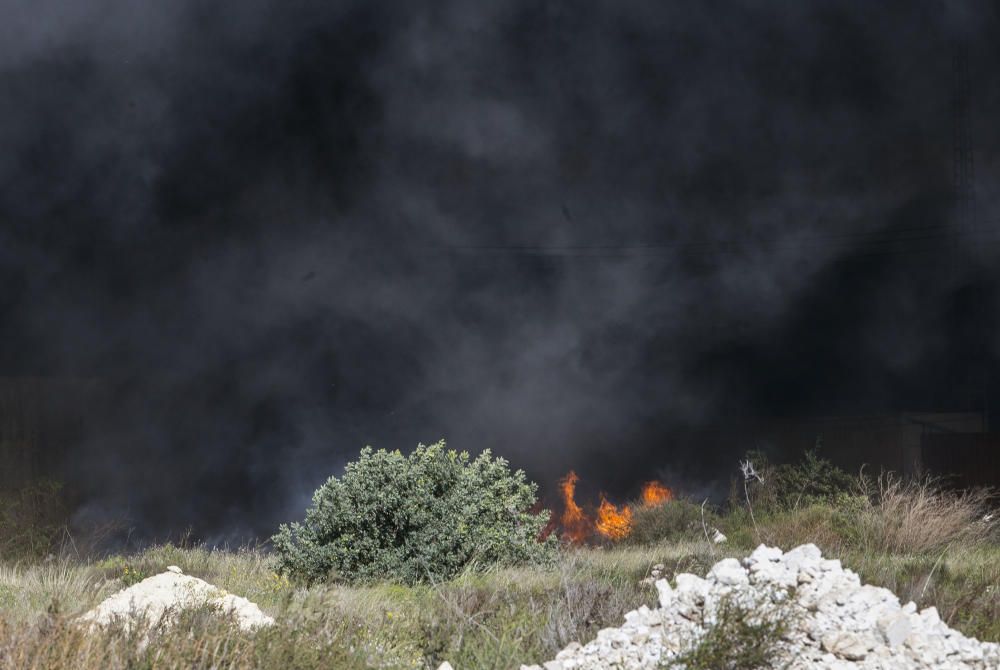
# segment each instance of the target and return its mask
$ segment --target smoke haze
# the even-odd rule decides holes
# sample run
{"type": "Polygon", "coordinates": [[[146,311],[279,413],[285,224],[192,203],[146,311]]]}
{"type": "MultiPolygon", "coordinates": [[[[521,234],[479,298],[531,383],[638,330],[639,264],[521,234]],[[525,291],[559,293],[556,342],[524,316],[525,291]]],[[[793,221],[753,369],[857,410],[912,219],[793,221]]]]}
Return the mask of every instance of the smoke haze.
{"type": "Polygon", "coordinates": [[[99,378],[108,395],[100,421],[58,464],[90,515],[127,511],[150,536],[193,526],[201,533],[262,534],[300,511],[314,488],[366,445],[403,449],[442,438],[461,450],[493,449],[547,484],[570,467],[622,494],[652,471],[705,487],[747,444],[701,450],[673,438],[679,431],[752,417],[965,407],[967,397],[954,380],[997,367],[997,246],[991,232],[1000,103],[1000,16],[989,2],[519,2],[273,2],[5,2],[0,49],[0,375],[99,378]],[[952,213],[952,55],[958,42],[970,51],[980,228],[958,229],[952,213]]]}

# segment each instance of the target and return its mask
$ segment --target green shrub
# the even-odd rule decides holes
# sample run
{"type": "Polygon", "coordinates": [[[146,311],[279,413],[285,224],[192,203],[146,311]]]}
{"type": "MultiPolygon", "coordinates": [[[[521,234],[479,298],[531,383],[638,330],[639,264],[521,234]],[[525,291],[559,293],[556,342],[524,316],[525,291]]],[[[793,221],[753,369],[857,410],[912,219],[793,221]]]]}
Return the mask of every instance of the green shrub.
{"type": "Polygon", "coordinates": [[[307,583],[334,578],[350,581],[385,579],[409,583],[447,579],[471,565],[510,565],[546,561],[555,554],[555,540],[538,541],[549,516],[548,511],[534,512],[537,486],[527,481],[522,471],[511,472],[507,462],[486,451],[472,461],[467,453],[446,449],[443,441],[430,446],[419,445],[408,457],[397,451],[363,449],[358,460],[347,465],[341,478],[332,477],[316,491],[304,522],[282,525],[273,539],[281,571],[307,583]]]}
{"type": "Polygon", "coordinates": [[[730,507],[745,507],[747,494],[756,513],[780,512],[799,509],[815,505],[837,504],[843,497],[859,492],[858,478],[849,474],[826,459],[820,457],[818,447],[806,451],[798,463],[771,464],[763,452],[754,450],[747,453],[745,459],[753,464],[760,478],[749,480],[745,492],[743,477],[733,480],[730,493],[730,507]]]}
{"type": "MultiPolygon", "coordinates": [[[[626,541],[633,544],[647,544],[656,542],[703,538],[705,533],[701,506],[688,500],[677,499],[659,505],[651,506],[633,506],[632,529],[626,541]]],[[[704,523],[710,529],[717,525],[717,518],[711,511],[706,509],[704,515],[704,523]]]]}
{"type": "Polygon", "coordinates": [[[688,651],[672,661],[669,668],[682,667],[688,670],[761,670],[787,666],[787,654],[782,653],[782,639],[790,627],[790,620],[797,615],[787,606],[775,606],[769,603],[760,603],[750,606],[726,597],[721,602],[714,621],[709,625],[706,633],[688,651]]]}

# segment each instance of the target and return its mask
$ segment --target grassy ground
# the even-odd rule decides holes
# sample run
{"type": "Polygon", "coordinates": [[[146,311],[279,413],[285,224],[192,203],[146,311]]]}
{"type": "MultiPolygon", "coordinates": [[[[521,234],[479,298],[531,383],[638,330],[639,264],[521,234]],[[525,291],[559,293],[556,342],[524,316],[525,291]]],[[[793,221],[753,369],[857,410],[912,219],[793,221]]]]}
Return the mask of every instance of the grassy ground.
{"type": "MultiPolygon", "coordinates": [[[[700,541],[675,541],[656,545],[568,550],[555,568],[502,570],[470,573],[443,584],[411,587],[388,584],[364,587],[332,585],[298,589],[272,571],[270,558],[258,550],[218,551],[160,546],[128,558],[117,557],[94,563],[64,561],[0,567],[0,668],[151,668],[155,667],[394,668],[434,668],[445,659],[458,668],[509,668],[550,658],[570,641],[591,639],[602,626],[619,625],[624,612],[655,601],[655,590],[638,584],[654,564],[664,563],[667,573],[702,572],[723,555],[741,555],[751,547],[741,541],[719,548],[700,541]],[[280,622],[274,629],[251,634],[237,632],[227,622],[194,613],[185,618],[180,633],[165,635],[144,646],[121,630],[91,636],[72,624],[72,618],[125,585],[173,565],[254,601],[280,622]]],[[[867,581],[888,587],[923,606],[936,605],[952,626],[983,639],[1000,640],[1000,546],[986,542],[973,549],[911,554],[841,553],[840,557],[867,581]]]]}
{"type": "MultiPolygon", "coordinates": [[[[113,556],[97,561],[67,559],[0,561],[0,669],[237,668],[435,668],[446,659],[458,669],[504,669],[546,660],[572,641],[588,641],[603,627],[620,625],[625,612],[655,601],[655,589],[640,583],[654,565],[663,564],[667,578],[684,571],[703,575],[713,563],[727,556],[743,557],[761,542],[786,549],[811,541],[858,573],[865,582],[887,587],[922,608],[934,605],[948,624],[978,639],[1000,642],[1000,527],[986,515],[996,502],[986,493],[949,494],[928,481],[905,483],[888,477],[834,488],[822,462],[813,459],[805,469],[764,471],[770,486],[742,487],[724,511],[715,514],[682,499],[657,508],[637,508],[630,540],[612,547],[565,548],[554,566],[469,572],[444,583],[408,587],[396,584],[296,586],[274,572],[274,558],[259,550],[222,551],[161,545],[131,556],[113,556]],[[273,628],[247,634],[208,612],[188,612],[171,632],[153,631],[148,638],[113,629],[93,634],[74,624],[74,618],[112,593],[175,564],[191,574],[257,603],[278,621],[273,628]],[[713,525],[730,537],[726,545],[712,545],[705,539],[713,525]]],[[[722,647],[697,650],[712,668],[722,647]]],[[[768,647],[752,638],[745,649],[764,655],[768,647]]],[[[757,635],[734,619],[732,630],[757,635]]],[[[720,641],[733,636],[721,630],[720,641]]]]}
{"type": "Polygon", "coordinates": [[[293,668],[435,667],[444,659],[464,668],[510,668],[529,660],[544,660],[573,640],[593,638],[599,628],[619,622],[626,611],[655,601],[655,591],[638,583],[654,563],[662,562],[678,570],[702,570],[712,559],[696,545],[679,544],[661,547],[570,551],[556,568],[499,570],[467,574],[444,584],[410,587],[387,584],[366,587],[326,586],[295,588],[271,570],[269,558],[257,551],[228,552],[158,547],[126,560],[112,559],[94,564],[53,563],[0,568],[0,666],[15,667],[237,667],[256,665],[293,668]],[[255,602],[281,622],[276,630],[245,635],[203,619],[189,622],[198,635],[167,635],[160,645],[137,651],[128,636],[114,631],[93,642],[74,632],[68,620],[134,579],[162,571],[170,563],[255,602]]]}

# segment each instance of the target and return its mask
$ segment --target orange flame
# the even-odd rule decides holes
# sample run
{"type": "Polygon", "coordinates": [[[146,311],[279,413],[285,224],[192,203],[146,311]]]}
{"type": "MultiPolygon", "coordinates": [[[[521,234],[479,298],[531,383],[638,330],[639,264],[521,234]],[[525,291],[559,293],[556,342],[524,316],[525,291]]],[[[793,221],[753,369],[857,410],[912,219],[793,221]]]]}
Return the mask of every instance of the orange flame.
{"type": "MultiPolygon", "coordinates": [[[[595,532],[608,539],[617,541],[628,537],[632,532],[633,508],[628,505],[617,506],[609,501],[602,492],[595,520],[590,519],[575,500],[576,486],[579,480],[578,475],[572,470],[558,483],[563,500],[563,512],[557,523],[554,518],[543,534],[546,535],[557,527],[561,527],[564,539],[574,544],[580,544],[588,540],[595,532]]],[[[673,500],[674,495],[671,489],[657,481],[649,481],[642,486],[641,505],[648,508],[658,506],[673,500]]]]}
{"type": "Polygon", "coordinates": [[[626,504],[620,510],[613,504],[608,501],[606,497],[602,494],[595,528],[603,536],[613,540],[621,540],[631,533],[632,511],[626,504]]]}
{"type": "Polygon", "coordinates": [[[657,481],[650,481],[643,486],[642,493],[642,501],[644,506],[649,507],[654,507],[673,500],[673,495],[672,490],[657,481]]]}
{"type": "Polygon", "coordinates": [[[561,520],[564,536],[573,543],[582,543],[590,534],[590,522],[575,500],[575,492],[576,484],[579,478],[575,472],[571,470],[559,483],[563,498],[564,508],[561,520]]]}

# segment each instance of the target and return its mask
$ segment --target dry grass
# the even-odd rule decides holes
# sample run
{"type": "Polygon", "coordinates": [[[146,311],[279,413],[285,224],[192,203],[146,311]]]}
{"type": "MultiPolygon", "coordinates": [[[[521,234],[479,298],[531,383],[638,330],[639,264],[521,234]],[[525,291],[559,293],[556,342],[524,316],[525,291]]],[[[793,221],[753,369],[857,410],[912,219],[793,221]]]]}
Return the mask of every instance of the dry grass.
{"type": "Polygon", "coordinates": [[[953,546],[935,553],[888,554],[853,551],[840,556],[846,565],[857,571],[863,581],[888,588],[897,594],[903,602],[914,601],[920,608],[936,606],[945,622],[967,634],[984,640],[1000,641],[1000,545],[985,543],[975,547],[953,546]]]}
{"type": "Polygon", "coordinates": [[[737,546],[748,550],[761,542],[786,549],[804,543],[814,543],[827,553],[851,552],[866,555],[900,554],[905,555],[939,552],[947,547],[973,548],[995,541],[998,523],[984,521],[993,499],[989,490],[953,491],[944,488],[934,478],[906,481],[891,474],[884,474],[876,478],[858,478],[856,494],[841,496],[831,503],[817,503],[791,509],[767,508],[757,511],[756,529],[745,509],[735,508],[721,520],[722,529],[737,546]]]}
{"type": "Polygon", "coordinates": [[[82,612],[120,587],[115,583],[103,580],[92,570],[66,560],[60,560],[31,565],[0,565],[0,611],[8,621],[20,623],[31,623],[43,617],[52,606],[68,612],[82,612]]]}
{"type": "MultiPolygon", "coordinates": [[[[703,573],[724,555],[741,556],[745,550],[738,546],[709,547],[703,540],[662,544],[568,550],[554,568],[497,569],[466,573],[443,584],[410,587],[390,584],[356,587],[332,585],[298,588],[274,576],[269,557],[259,550],[219,551],[196,548],[157,547],[131,557],[115,557],[95,563],[51,562],[36,565],[0,567],[0,669],[251,668],[435,668],[445,659],[458,668],[504,669],[546,660],[571,641],[592,639],[600,628],[621,623],[624,612],[655,601],[655,590],[638,584],[654,564],[664,564],[667,577],[680,572],[703,573]],[[175,632],[153,635],[149,645],[119,629],[91,635],[72,623],[75,616],[123,585],[123,568],[153,575],[171,564],[254,601],[279,621],[275,628],[257,633],[242,633],[223,620],[200,612],[189,613],[175,632]]],[[[984,542],[977,547],[901,554],[845,548],[835,554],[869,582],[887,587],[922,606],[936,605],[946,621],[969,635],[1000,641],[1000,546],[984,542]]],[[[796,532],[806,532],[811,523],[798,522],[796,532]]]]}
{"type": "Polygon", "coordinates": [[[289,618],[271,629],[252,633],[242,633],[230,622],[204,612],[193,611],[185,614],[177,627],[169,632],[154,632],[147,642],[139,633],[129,633],[119,628],[93,634],[59,613],[51,614],[30,625],[12,625],[0,616],[0,667],[4,670],[121,670],[137,668],[341,668],[348,670],[372,667],[400,668],[419,667],[402,658],[393,658],[393,650],[369,635],[331,617],[319,614],[315,620],[289,618]]]}
{"type": "Polygon", "coordinates": [[[356,587],[333,585],[299,588],[275,579],[268,557],[256,549],[230,552],[159,547],[128,558],[117,557],[86,565],[69,563],[3,568],[0,576],[18,601],[0,603],[0,668],[94,668],[191,667],[360,668],[364,667],[433,668],[447,659],[457,667],[510,668],[525,662],[546,660],[571,641],[591,639],[602,626],[619,625],[624,612],[655,601],[655,590],[638,583],[657,562],[677,571],[704,571],[714,559],[695,543],[627,548],[598,548],[567,551],[558,565],[549,569],[497,569],[466,573],[444,584],[409,587],[390,584],[356,587]],[[88,635],[72,623],[72,618],[124,584],[120,575],[126,567],[145,575],[158,572],[171,563],[257,602],[280,622],[274,630],[245,634],[211,617],[191,617],[178,633],[157,636],[147,648],[121,629],[88,635]]]}
{"type": "Polygon", "coordinates": [[[988,537],[991,527],[982,520],[989,509],[990,495],[987,490],[972,490],[961,492],[948,491],[940,487],[939,482],[931,478],[907,481],[891,474],[884,474],[875,479],[861,478],[864,505],[852,521],[857,524],[857,544],[866,553],[908,553],[937,551],[951,545],[970,547],[979,545],[988,537]]]}
{"type": "Polygon", "coordinates": [[[843,520],[835,509],[822,505],[812,505],[795,510],[764,515],[759,520],[759,536],[744,524],[742,529],[731,527],[731,537],[735,543],[749,550],[761,542],[786,549],[807,543],[814,543],[823,550],[824,554],[838,553],[844,550],[846,545],[843,520]]]}

